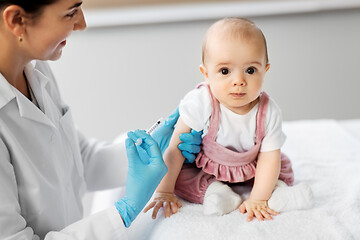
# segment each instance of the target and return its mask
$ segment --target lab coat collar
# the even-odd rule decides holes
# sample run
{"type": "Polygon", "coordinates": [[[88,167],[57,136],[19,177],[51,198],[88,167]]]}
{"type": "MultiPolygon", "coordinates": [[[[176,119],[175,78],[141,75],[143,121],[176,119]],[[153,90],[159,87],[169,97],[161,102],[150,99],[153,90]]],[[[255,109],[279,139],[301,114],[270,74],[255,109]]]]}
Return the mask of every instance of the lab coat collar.
{"type": "MultiPolygon", "coordinates": [[[[19,113],[21,117],[36,121],[50,126],[55,127],[53,123],[46,116],[42,111],[31,102],[20,92],[14,87],[0,74],[0,109],[6,105],[14,98],[16,98],[17,104],[19,109],[19,113]]],[[[39,88],[40,86],[40,91],[45,88],[49,80],[45,75],[36,68],[36,62],[31,62],[26,65],[24,70],[30,84],[32,88],[39,88]]],[[[43,104],[42,96],[38,99],[38,103],[41,97],[41,104],[43,104]]]]}
{"type": "Polygon", "coordinates": [[[26,66],[24,70],[31,88],[33,91],[35,95],[37,101],[40,108],[41,109],[46,113],[44,105],[43,97],[46,85],[47,85],[49,81],[47,77],[42,72],[38,70],[37,66],[38,62],[33,61],[26,65],[26,66]]]}
{"type": "Polygon", "coordinates": [[[1,109],[15,97],[15,95],[12,90],[12,85],[10,85],[3,75],[0,72],[0,109],[1,109]]]}
{"type": "MultiPolygon", "coordinates": [[[[36,70],[37,60],[36,62],[35,60],[30,62],[30,63],[26,65],[24,70],[26,75],[29,79],[31,86],[36,88],[37,84],[38,85],[44,89],[48,82],[48,78],[41,72],[37,69],[36,70]],[[34,79],[38,79],[39,83],[34,83],[34,79]]],[[[16,95],[14,92],[14,87],[6,80],[4,76],[0,73],[0,109],[2,108],[13,99],[16,95]]]]}
{"type": "Polygon", "coordinates": [[[49,80],[44,73],[43,73],[37,68],[38,64],[38,62],[36,61],[31,61],[30,63],[26,65],[24,70],[30,84],[33,86],[39,85],[41,88],[45,88],[49,80]],[[37,83],[33,82],[37,80],[38,81],[37,83]]]}
{"type": "Polygon", "coordinates": [[[16,89],[14,89],[14,91],[18,105],[19,109],[19,113],[21,117],[35,121],[48,125],[52,127],[56,127],[54,125],[38,107],[27,99],[23,94],[16,89]]]}

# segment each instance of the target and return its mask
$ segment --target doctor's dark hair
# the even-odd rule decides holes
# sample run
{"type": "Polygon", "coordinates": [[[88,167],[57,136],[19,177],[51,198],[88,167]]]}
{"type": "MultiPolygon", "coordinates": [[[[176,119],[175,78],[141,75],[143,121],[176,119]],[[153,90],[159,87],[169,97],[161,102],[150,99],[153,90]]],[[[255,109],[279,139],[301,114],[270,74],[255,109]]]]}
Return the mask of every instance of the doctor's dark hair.
{"type": "Polygon", "coordinates": [[[19,6],[24,9],[25,12],[35,17],[41,14],[44,7],[48,5],[50,5],[58,1],[59,0],[0,0],[0,11],[1,11],[6,7],[11,5],[15,5],[19,6]]]}

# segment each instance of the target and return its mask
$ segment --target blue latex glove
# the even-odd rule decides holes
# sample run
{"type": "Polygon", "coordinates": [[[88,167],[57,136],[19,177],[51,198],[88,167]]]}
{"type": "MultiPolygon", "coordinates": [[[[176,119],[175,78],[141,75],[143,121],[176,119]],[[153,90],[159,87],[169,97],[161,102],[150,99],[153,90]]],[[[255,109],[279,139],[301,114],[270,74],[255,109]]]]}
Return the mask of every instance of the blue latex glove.
{"type": "Polygon", "coordinates": [[[129,163],[126,187],[126,196],[115,203],[117,209],[122,217],[126,227],[129,227],[132,222],[140,212],[151,197],[161,180],[165,175],[167,171],[167,168],[163,160],[162,155],[157,143],[155,142],[153,138],[144,131],[138,130],[134,132],[129,132],[125,143],[127,152],[128,162],[129,163]],[[135,142],[139,137],[142,138],[143,142],[140,146],[136,146],[135,142]]]}
{"type": "MultiPolygon", "coordinates": [[[[160,124],[160,125],[151,135],[154,139],[159,145],[162,153],[164,153],[168,146],[172,135],[174,130],[174,127],[179,117],[179,112],[177,107],[174,112],[166,119],[164,123],[160,124]]],[[[180,139],[184,143],[179,144],[178,148],[182,151],[182,153],[185,158],[185,162],[192,162],[196,159],[196,155],[200,150],[199,144],[200,145],[202,141],[201,135],[202,137],[202,131],[198,132],[192,130],[191,133],[184,133],[180,135],[180,139]],[[181,144],[181,149],[180,147],[181,144]]]]}
{"type": "Polygon", "coordinates": [[[202,137],[203,131],[198,132],[192,129],[190,133],[184,133],[179,136],[179,138],[183,142],[178,145],[178,149],[182,151],[182,155],[186,158],[185,159],[184,163],[193,163],[196,157],[196,154],[200,152],[200,145],[202,141],[202,137]]]}
{"type": "Polygon", "coordinates": [[[164,153],[168,146],[172,135],[174,130],[174,127],[177,122],[179,117],[179,112],[177,107],[174,112],[162,123],[159,126],[151,135],[156,142],[158,143],[162,153],[164,153]]]}

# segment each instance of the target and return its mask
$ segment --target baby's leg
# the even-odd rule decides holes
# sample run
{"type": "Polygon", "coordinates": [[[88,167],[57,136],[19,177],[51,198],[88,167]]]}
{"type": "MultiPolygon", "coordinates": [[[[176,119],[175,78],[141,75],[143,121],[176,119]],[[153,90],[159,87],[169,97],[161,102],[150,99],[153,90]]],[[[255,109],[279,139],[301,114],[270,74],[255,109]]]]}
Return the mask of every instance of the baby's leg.
{"type": "Polygon", "coordinates": [[[213,215],[211,214],[219,215],[223,215],[231,212],[237,209],[241,202],[241,197],[237,194],[227,185],[219,181],[214,181],[216,182],[211,183],[207,189],[205,195],[203,203],[204,211],[204,215],[213,215]]]}
{"type": "Polygon", "coordinates": [[[271,197],[268,201],[268,207],[276,211],[280,212],[310,208],[313,203],[313,194],[311,188],[307,184],[303,183],[293,186],[287,186],[287,184],[280,180],[279,180],[276,185],[271,197]]]}

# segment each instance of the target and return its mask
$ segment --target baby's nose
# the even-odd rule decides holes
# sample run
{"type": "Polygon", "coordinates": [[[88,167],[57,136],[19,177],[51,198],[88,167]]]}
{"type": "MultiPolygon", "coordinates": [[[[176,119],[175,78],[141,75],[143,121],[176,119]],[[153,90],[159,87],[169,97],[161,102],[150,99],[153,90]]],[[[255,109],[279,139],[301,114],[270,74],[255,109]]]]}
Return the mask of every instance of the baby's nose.
{"type": "Polygon", "coordinates": [[[239,74],[235,76],[234,77],[233,85],[236,86],[236,85],[241,86],[245,86],[246,84],[246,82],[244,76],[241,74],[239,74]]]}

